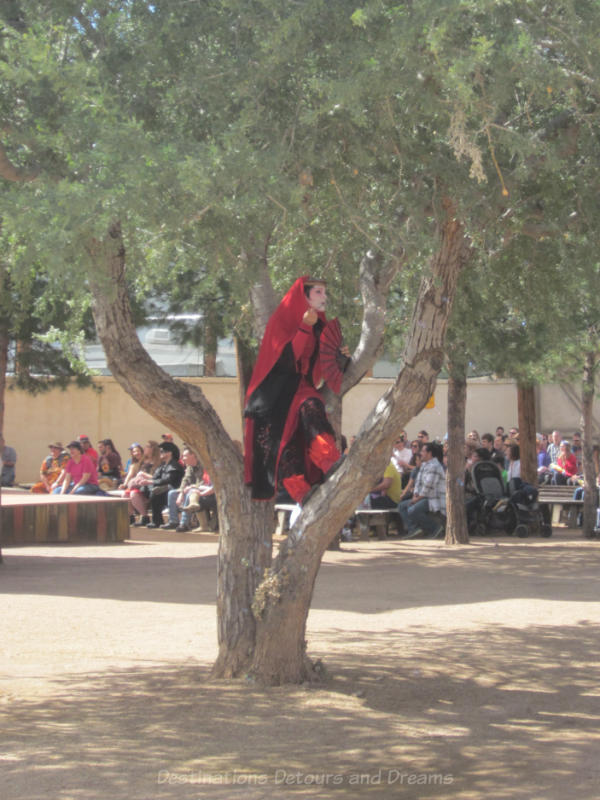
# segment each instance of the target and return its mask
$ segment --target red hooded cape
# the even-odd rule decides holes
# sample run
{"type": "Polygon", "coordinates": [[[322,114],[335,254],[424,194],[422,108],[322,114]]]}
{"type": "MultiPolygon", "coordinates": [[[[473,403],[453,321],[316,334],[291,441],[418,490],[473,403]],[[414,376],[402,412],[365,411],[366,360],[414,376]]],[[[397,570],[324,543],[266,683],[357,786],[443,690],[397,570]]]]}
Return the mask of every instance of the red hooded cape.
{"type": "MultiPolygon", "coordinates": [[[[310,276],[303,276],[297,279],[285,295],[268,321],[246,395],[246,405],[253,393],[267,377],[280,357],[285,347],[297,335],[304,313],[310,308],[304,292],[304,283],[310,276]]],[[[318,391],[306,381],[301,381],[288,411],[284,429],[279,445],[278,457],[296,429],[298,418],[298,408],[308,397],[319,397],[318,391]]],[[[247,416],[245,426],[244,442],[245,474],[245,482],[251,486],[253,482],[253,450],[254,420],[247,416]]],[[[324,313],[317,312],[324,325],[327,321],[324,313]]]]}

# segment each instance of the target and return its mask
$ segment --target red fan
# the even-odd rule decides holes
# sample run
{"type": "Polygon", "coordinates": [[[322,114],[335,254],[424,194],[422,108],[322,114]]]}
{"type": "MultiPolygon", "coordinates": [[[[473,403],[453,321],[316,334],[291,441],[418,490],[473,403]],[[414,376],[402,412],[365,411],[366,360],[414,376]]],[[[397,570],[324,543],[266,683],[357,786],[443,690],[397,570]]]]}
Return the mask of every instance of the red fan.
{"type": "Polygon", "coordinates": [[[349,359],[340,352],[340,348],[342,344],[342,334],[339,319],[335,318],[328,321],[320,334],[319,347],[319,355],[321,374],[324,380],[335,393],[340,393],[343,374],[349,359]]]}

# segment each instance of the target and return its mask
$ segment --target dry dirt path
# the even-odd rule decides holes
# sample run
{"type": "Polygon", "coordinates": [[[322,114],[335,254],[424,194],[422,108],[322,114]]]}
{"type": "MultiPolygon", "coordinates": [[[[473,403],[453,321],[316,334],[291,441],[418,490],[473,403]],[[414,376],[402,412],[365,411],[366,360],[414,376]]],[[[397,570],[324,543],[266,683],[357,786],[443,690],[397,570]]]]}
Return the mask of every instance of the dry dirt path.
{"type": "Polygon", "coordinates": [[[308,624],[309,653],[323,660],[326,670],[322,685],[262,690],[248,682],[210,682],[207,671],[216,654],[215,595],[216,543],[210,535],[182,541],[127,542],[119,545],[15,548],[6,551],[0,577],[4,625],[0,658],[0,799],[7,800],[163,800],[295,798],[466,798],[494,800],[595,800],[600,797],[600,543],[585,541],[573,530],[546,540],[485,540],[457,550],[428,541],[352,543],[325,555],[308,624]]]}

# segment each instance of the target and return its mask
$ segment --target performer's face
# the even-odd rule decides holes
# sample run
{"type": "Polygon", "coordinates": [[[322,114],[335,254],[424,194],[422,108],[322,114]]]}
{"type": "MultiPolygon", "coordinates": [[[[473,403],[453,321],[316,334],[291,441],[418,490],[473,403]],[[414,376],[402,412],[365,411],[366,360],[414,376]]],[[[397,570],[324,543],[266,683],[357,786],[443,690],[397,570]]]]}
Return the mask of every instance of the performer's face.
{"type": "Polygon", "coordinates": [[[325,311],[327,300],[326,288],[324,284],[315,284],[309,291],[307,300],[310,307],[316,311],[325,311]]]}

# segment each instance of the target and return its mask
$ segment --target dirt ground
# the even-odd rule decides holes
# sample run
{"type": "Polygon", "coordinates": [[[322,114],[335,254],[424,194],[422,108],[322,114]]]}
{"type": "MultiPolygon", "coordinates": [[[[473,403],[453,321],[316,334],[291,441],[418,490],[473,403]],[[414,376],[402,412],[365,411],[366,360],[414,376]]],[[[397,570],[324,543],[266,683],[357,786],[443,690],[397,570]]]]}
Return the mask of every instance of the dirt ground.
{"type": "Polygon", "coordinates": [[[167,541],[134,541],[104,546],[41,546],[6,549],[0,575],[4,624],[0,657],[0,797],[4,800],[192,800],[203,798],[363,798],[589,800],[600,798],[600,594],[598,586],[600,542],[583,540],[579,531],[560,531],[551,539],[485,539],[457,549],[436,541],[374,541],[344,544],[341,551],[325,553],[308,625],[308,652],[325,664],[323,684],[262,690],[248,681],[214,682],[207,676],[216,652],[215,585],[216,537],[192,534],[167,541]]]}

